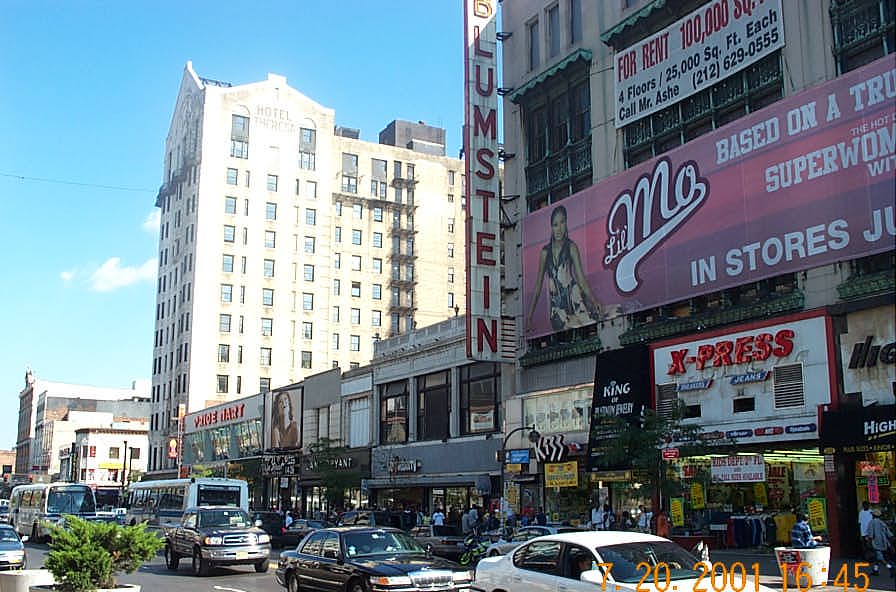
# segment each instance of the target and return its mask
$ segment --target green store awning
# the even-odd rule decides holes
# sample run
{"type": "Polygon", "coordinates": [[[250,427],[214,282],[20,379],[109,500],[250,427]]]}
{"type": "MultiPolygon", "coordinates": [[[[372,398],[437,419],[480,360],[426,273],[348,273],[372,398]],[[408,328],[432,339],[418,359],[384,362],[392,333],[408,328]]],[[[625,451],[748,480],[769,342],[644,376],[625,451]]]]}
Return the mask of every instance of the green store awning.
{"type": "Polygon", "coordinates": [[[546,80],[560,73],[573,64],[580,60],[587,62],[591,62],[591,51],[587,49],[578,49],[573,52],[537,76],[528,81],[524,84],[510,93],[510,100],[515,103],[519,103],[525,94],[546,80]]]}
{"type": "Polygon", "coordinates": [[[612,39],[621,34],[628,29],[638,25],[655,11],[661,9],[666,6],[668,0],[654,0],[640,9],[605,32],[601,34],[600,38],[603,43],[612,46],[612,39]]]}

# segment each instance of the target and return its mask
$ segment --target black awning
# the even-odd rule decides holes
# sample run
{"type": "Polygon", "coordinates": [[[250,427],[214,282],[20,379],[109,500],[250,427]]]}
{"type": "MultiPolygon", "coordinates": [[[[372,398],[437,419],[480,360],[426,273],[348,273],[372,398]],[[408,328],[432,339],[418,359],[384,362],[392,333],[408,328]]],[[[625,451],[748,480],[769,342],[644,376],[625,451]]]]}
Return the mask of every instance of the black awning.
{"type": "Polygon", "coordinates": [[[874,405],[866,407],[850,407],[833,411],[827,411],[822,414],[820,433],[820,450],[822,454],[880,452],[896,450],[896,405],[874,405]]]}

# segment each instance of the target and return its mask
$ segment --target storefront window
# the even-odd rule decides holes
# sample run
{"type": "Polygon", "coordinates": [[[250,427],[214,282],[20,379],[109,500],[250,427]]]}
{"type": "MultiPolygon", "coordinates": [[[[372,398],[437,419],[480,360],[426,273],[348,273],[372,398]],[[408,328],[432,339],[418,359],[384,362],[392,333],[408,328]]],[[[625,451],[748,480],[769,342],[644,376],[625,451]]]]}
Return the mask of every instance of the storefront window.
{"type": "Polygon", "coordinates": [[[471,434],[497,431],[499,426],[499,407],[501,398],[500,381],[500,365],[492,363],[476,363],[459,368],[460,380],[461,434],[471,434]]]}
{"type": "Polygon", "coordinates": [[[418,440],[432,440],[447,439],[449,435],[449,423],[446,419],[450,409],[450,380],[448,371],[442,371],[418,378],[418,419],[417,428],[418,440]]]}
{"type": "Polygon", "coordinates": [[[896,488],[893,483],[896,478],[896,469],[894,469],[894,452],[883,452],[879,453],[867,453],[863,459],[855,462],[855,477],[858,508],[857,513],[861,508],[862,502],[867,501],[872,508],[881,510],[884,521],[892,524],[896,510],[893,505],[896,500],[896,488]]]}
{"type": "Polygon", "coordinates": [[[592,387],[582,387],[559,393],[527,398],[523,403],[523,409],[525,420],[525,425],[532,425],[542,433],[549,433],[583,431],[588,431],[588,417],[592,399],[592,387]]]}
{"type": "Polygon", "coordinates": [[[407,420],[408,393],[406,381],[397,381],[381,387],[380,434],[380,443],[402,443],[407,441],[407,420]]]}

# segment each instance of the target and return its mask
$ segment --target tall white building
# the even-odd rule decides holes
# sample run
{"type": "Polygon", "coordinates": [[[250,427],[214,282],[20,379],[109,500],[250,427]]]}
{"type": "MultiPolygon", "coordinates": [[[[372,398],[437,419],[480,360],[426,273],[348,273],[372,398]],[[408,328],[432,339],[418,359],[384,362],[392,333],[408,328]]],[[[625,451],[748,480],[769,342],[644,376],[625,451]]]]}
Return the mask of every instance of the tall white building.
{"type": "Polygon", "coordinates": [[[462,161],[445,157],[444,130],[417,123],[394,121],[381,133],[379,144],[359,140],[357,130],[335,127],[335,113],[288,86],[284,77],[271,74],[263,81],[238,86],[199,77],[188,62],[185,68],[166,144],[164,179],[156,200],[161,216],[153,375],[149,471],[171,470],[178,464],[165,445],[178,435],[179,404],[185,413],[299,380],[332,367],[352,368],[371,360],[374,341],[464,313],[464,227],[462,161]]]}

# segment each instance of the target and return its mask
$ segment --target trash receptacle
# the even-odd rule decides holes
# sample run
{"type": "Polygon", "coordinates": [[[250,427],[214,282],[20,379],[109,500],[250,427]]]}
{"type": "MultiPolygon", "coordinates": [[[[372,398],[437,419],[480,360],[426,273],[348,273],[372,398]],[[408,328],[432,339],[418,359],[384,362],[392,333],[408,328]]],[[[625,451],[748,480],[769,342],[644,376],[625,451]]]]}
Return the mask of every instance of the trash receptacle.
{"type": "Polygon", "coordinates": [[[50,585],[56,583],[53,576],[47,569],[27,569],[20,570],[0,572],[0,592],[29,592],[31,586],[42,585],[50,585]]]}
{"type": "Polygon", "coordinates": [[[829,575],[830,553],[830,546],[819,546],[810,548],[775,547],[775,555],[783,577],[786,578],[787,586],[794,588],[804,588],[808,586],[823,586],[827,584],[829,575]],[[808,576],[809,582],[805,581],[808,576]]]}

